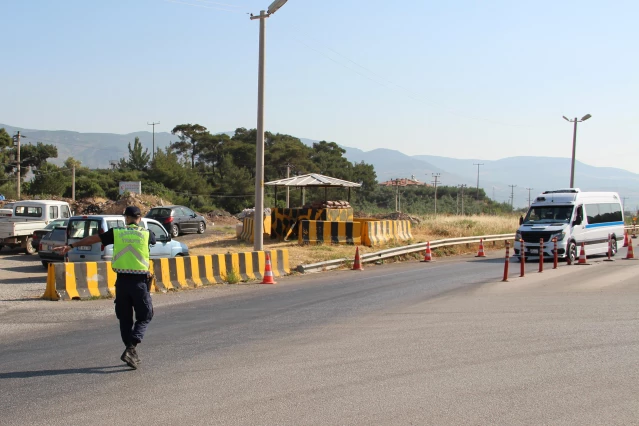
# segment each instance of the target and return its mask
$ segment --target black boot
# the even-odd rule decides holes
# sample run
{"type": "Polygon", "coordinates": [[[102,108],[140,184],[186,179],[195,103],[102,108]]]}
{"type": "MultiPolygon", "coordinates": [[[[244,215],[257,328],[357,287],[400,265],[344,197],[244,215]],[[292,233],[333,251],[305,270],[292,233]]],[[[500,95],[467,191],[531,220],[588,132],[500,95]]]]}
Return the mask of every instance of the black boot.
{"type": "Polygon", "coordinates": [[[133,346],[131,349],[131,353],[137,365],[141,363],[141,361],[137,352],[136,346],[133,346]]]}
{"type": "Polygon", "coordinates": [[[137,369],[137,364],[136,359],[137,355],[138,354],[134,355],[136,349],[132,346],[127,346],[127,347],[121,356],[121,360],[126,363],[129,367],[133,369],[137,369]]]}

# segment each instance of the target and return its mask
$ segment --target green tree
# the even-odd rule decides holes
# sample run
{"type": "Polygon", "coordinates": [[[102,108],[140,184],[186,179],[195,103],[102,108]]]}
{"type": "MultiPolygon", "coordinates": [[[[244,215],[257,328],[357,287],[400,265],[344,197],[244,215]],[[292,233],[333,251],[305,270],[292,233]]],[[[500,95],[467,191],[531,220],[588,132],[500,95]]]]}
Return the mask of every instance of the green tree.
{"type": "Polygon", "coordinates": [[[176,153],[191,158],[191,168],[195,168],[195,159],[200,152],[200,142],[206,139],[209,134],[206,127],[196,124],[182,124],[173,128],[171,133],[179,137],[180,141],[172,144],[171,147],[176,153]]]}
{"type": "Polygon", "coordinates": [[[147,169],[151,158],[151,154],[149,153],[148,148],[143,150],[139,137],[135,137],[134,143],[132,148],[130,141],[128,144],[129,157],[126,163],[126,167],[131,170],[135,170],[142,171],[147,169]]]}
{"type": "Polygon", "coordinates": [[[35,176],[28,188],[28,193],[31,195],[43,195],[62,196],[67,188],[71,186],[71,182],[70,178],[64,169],[49,163],[43,163],[38,169],[34,171],[35,176]]]}

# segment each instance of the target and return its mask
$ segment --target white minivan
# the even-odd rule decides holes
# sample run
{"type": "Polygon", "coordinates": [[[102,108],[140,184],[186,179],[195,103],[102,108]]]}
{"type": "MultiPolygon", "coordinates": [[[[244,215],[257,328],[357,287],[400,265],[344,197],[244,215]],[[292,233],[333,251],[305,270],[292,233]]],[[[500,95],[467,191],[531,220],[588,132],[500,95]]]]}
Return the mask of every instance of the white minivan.
{"type": "Polygon", "coordinates": [[[583,192],[576,188],[571,188],[544,192],[534,199],[525,217],[520,219],[520,226],[516,233],[514,248],[514,257],[521,257],[521,247],[520,240],[524,240],[525,258],[538,258],[540,250],[540,239],[543,239],[544,258],[553,256],[554,245],[552,239],[557,237],[557,252],[559,258],[569,258],[574,262],[579,256],[579,247],[584,244],[587,255],[606,254],[608,250],[608,238],[611,237],[611,251],[614,256],[617,252],[617,242],[624,239],[624,221],[623,210],[619,195],[612,192],[583,192]]]}

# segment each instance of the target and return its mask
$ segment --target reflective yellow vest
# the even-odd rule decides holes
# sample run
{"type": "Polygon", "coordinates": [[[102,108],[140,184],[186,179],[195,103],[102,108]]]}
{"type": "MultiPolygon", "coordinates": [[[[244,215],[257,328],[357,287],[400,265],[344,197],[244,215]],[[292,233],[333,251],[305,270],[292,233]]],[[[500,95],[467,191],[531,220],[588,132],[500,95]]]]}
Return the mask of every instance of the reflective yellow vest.
{"type": "Polygon", "coordinates": [[[116,272],[123,273],[144,274],[149,271],[149,231],[146,229],[133,224],[123,228],[113,228],[114,235],[113,256],[111,267],[116,272]]]}

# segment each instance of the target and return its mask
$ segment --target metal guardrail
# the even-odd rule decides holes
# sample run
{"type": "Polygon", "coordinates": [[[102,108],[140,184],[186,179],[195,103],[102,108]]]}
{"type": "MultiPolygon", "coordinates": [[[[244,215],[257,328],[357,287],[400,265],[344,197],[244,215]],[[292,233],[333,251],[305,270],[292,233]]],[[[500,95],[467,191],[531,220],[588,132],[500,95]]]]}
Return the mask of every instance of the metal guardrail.
{"type": "MultiPolygon", "coordinates": [[[[430,241],[430,248],[436,248],[464,244],[479,243],[480,239],[486,242],[510,240],[514,240],[515,234],[505,234],[465,237],[438,240],[430,241]]],[[[370,262],[425,250],[427,242],[383,250],[373,253],[367,253],[360,256],[360,263],[370,262]]],[[[305,273],[317,272],[339,268],[353,259],[341,258],[307,265],[298,265],[296,269],[298,272],[305,273]]],[[[624,226],[624,230],[633,230],[633,225],[624,226]]]]}
{"type": "MultiPolygon", "coordinates": [[[[373,262],[379,260],[422,251],[426,250],[427,242],[405,246],[382,250],[377,252],[364,254],[360,256],[360,263],[373,262]]],[[[430,248],[436,248],[464,244],[480,243],[480,239],[486,242],[510,240],[514,240],[515,234],[505,234],[465,237],[445,239],[430,241],[430,248]]],[[[339,268],[347,262],[353,261],[352,259],[341,258],[312,264],[298,266],[297,271],[303,273],[319,272],[321,271],[339,268]]]]}

